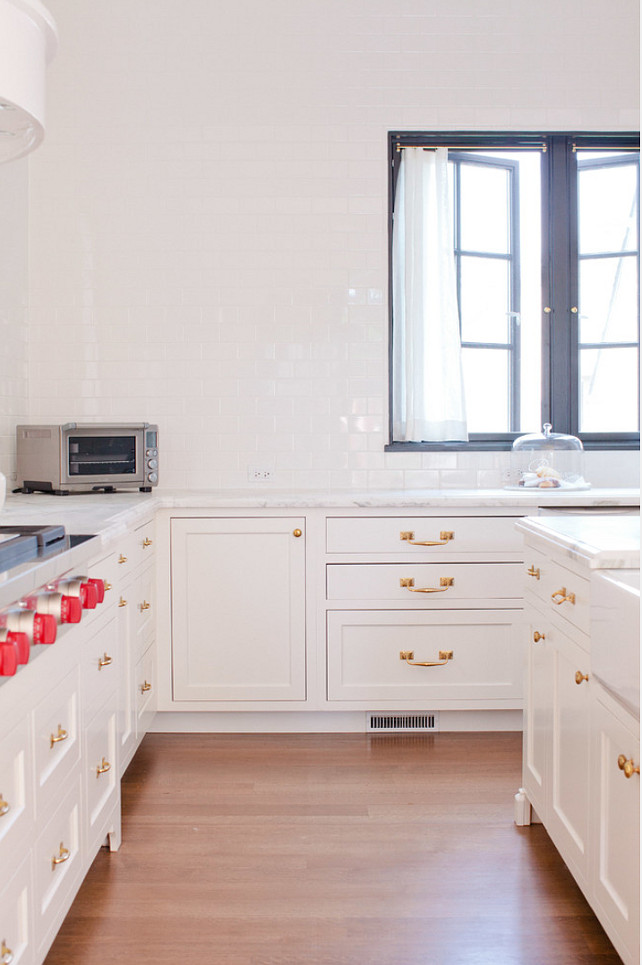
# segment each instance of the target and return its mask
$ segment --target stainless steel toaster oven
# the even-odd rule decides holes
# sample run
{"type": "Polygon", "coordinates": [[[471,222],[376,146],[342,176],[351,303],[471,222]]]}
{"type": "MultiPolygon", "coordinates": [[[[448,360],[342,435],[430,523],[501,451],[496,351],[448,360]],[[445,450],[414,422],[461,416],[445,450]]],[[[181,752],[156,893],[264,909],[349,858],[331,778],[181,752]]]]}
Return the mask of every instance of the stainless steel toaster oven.
{"type": "Polygon", "coordinates": [[[59,495],[82,492],[138,489],[142,492],[150,492],[153,486],[158,485],[159,465],[158,426],[146,423],[118,424],[91,424],[68,423],[61,425],[17,425],[17,482],[23,492],[41,491],[59,495]]]}

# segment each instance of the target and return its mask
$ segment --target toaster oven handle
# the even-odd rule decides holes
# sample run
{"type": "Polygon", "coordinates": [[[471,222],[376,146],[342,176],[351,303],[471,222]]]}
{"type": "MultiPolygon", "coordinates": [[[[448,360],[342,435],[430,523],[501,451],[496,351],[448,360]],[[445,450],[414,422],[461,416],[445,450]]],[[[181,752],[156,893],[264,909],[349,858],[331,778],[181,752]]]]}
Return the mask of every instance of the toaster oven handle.
{"type": "Polygon", "coordinates": [[[149,428],[150,424],[146,422],[144,423],[111,423],[107,424],[101,423],[67,423],[62,425],[61,428],[63,431],[76,430],[115,428],[116,429],[128,429],[132,430],[149,428]]]}

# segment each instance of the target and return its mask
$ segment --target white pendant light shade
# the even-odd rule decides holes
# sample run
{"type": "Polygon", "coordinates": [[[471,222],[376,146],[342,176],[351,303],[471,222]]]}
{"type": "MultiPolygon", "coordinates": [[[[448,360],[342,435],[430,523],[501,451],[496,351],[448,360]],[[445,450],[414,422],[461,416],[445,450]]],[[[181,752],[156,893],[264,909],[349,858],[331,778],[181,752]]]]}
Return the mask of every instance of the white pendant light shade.
{"type": "Polygon", "coordinates": [[[47,63],[53,58],[57,45],[57,35],[55,23],[50,13],[39,0],[0,0],[0,163],[23,156],[38,146],[44,135],[45,93],[45,71],[47,63]]]}

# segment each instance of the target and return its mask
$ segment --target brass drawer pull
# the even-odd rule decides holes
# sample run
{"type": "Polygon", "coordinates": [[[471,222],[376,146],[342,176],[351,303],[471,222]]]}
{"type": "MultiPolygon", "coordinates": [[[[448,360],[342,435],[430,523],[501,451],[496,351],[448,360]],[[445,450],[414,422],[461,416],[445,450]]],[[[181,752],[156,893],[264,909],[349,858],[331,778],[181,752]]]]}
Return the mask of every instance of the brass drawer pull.
{"type": "Polygon", "coordinates": [[[0,793],[0,817],[5,815],[11,810],[10,805],[3,797],[0,793]]]}
{"type": "Polygon", "coordinates": [[[546,638],[545,634],[541,634],[537,631],[534,631],[533,635],[533,639],[535,643],[541,642],[539,641],[541,640],[545,640],[546,638]]]}
{"type": "Polygon", "coordinates": [[[410,531],[402,531],[400,534],[400,540],[409,542],[411,545],[424,546],[431,546],[446,545],[449,541],[454,540],[454,532],[450,531],[440,531],[440,539],[437,541],[418,541],[414,539],[414,532],[410,531]]]}
{"type": "Polygon", "coordinates": [[[142,544],[143,547],[149,547],[153,542],[154,541],[148,538],[146,536],[142,544]]]}
{"type": "Polygon", "coordinates": [[[128,558],[121,553],[119,557],[118,562],[119,564],[123,564],[127,562],[128,558]]]}
{"type": "Polygon", "coordinates": [[[51,734],[50,739],[50,748],[53,748],[56,743],[62,742],[68,739],[69,735],[68,731],[62,728],[60,724],[58,726],[58,731],[56,735],[51,734]]]}
{"type": "Polygon", "coordinates": [[[141,686],[141,693],[145,693],[148,692],[152,690],[152,684],[148,682],[145,679],[145,681],[141,686]]]}
{"type": "Polygon", "coordinates": [[[454,586],[454,578],[446,577],[442,577],[440,580],[440,587],[414,588],[414,578],[400,578],[400,587],[408,589],[410,592],[423,593],[435,593],[444,592],[450,587],[454,586]]]}
{"type": "Polygon", "coordinates": [[[102,774],[109,772],[111,769],[111,764],[105,760],[103,755],[101,764],[96,767],[97,778],[102,774]]]}
{"type": "Polygon", "coordinates": [[[7,945],[5,941],[3,940],[0,945],[0,965],[10,965],[14,960],[13,952],[7,945]]]}
{"type": "Polygon", "coordinates": [[[103,657],[98,659],[98,666],[99,670],[106,666],[110,666],[113,662],[113,658],[108,655],[104,653],[103,657]]]}
{"type": "Polygon", "coordinates": [[[145,611],[151,608],[151,604],[146,601],[142,601],[144,602],[140,604],[140,609],[141,611],[145,611]]]}
{"type": "Polygon", "coordinates": [[[52,870],[56,869],[56,866],[61,864],[67,861],[70,857],[70,853],[69,849],[65,848],[63,843],[61,841],[58,855],[52,858],[52,870]]]}
{"type": "Polygon", "coordinates": [[[618,758],[618,768],[623,771],[626,778],[630,780],[634,773],[640,774],[640,766],[635,766],[634,761],[627,759],[625,755],[621,754],[618,758]]]}
{"type": "Polygon", "coordinates": [[[400,659],[403,660],[411,666],[425,667],[444,666],[448,661],[453,659],[453,651],[439,650],[439,661],[427,662],[414,662],[414,651],[400,651],[400,659]]]}
{"type": "Polygon", "coordinates": [[[540,580],[540,568],[535,568],[532,564],[531,567],[527,570],[527,574],[532,577],[536,577],[536,580],[540,580]]]}
{"type": "Polygon", "coordinates": [[[589,680],[589,674],[582,674],[582,672],[578,670],[575,674],[575,684],[580,685],[585,681],[589,680]]]}
{"type": "Polygon", "coordinates": [[[105,591],[108,591],[112,589],[112,584],[105,580],[104,583],[104,587],[105,591]]]}
{"type": "Polygon", "coordinates": [[[118,606],[121,608],[127,606],[127,600],[123,599],[122,595],[119,600],[118,606]]]}
{"type": "Polygon", "coordinates": [[[567,593],[567,589],[564,587],[559,590],[551,594],[551,598],[556,605],[560,605],[566,602],[568,602],[575,606],[575,593],[567,593]]]}

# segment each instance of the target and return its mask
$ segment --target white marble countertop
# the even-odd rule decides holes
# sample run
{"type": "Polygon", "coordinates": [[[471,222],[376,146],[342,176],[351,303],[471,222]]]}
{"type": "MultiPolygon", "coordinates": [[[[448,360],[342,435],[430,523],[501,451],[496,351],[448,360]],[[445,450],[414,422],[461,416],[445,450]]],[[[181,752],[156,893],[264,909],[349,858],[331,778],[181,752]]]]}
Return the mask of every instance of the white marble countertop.
{"type": "Polygon", "coordinates": [[[77,568],[161,509],[340,509],[361,508],[479,510],[496,509],[519,514],[536,513],[539,506],[555,507],[572,506],[639,506],[639,491],[632,489],[596,489],[579,492],[551,492],[500,490],[412,490],[335,491],[331,492],[311,491],[286,492],[272,489],[250,489],[234,491],[166,490],[159,489],[150,494],[132,493],[93,494],[58,497],[39,493],[10,495],[0,511],[0,525],[62,524],[69,534],[95,534],[97,538],[70,551],[68,555],[32,564],[24,564],[0,576],[0,606],[6,606],[65,571],[77,568]]]}
{"type": "Polygon", "coordinates": [[[640,516],[586,515],[560,515],[550,517],[526,517],[516,523],[517,528],[522,531],[529,544],[540,551],[548,553],[552,552],[592,569],[615,569],[626,568],[639,569],[640,553],[640,516]]]}

